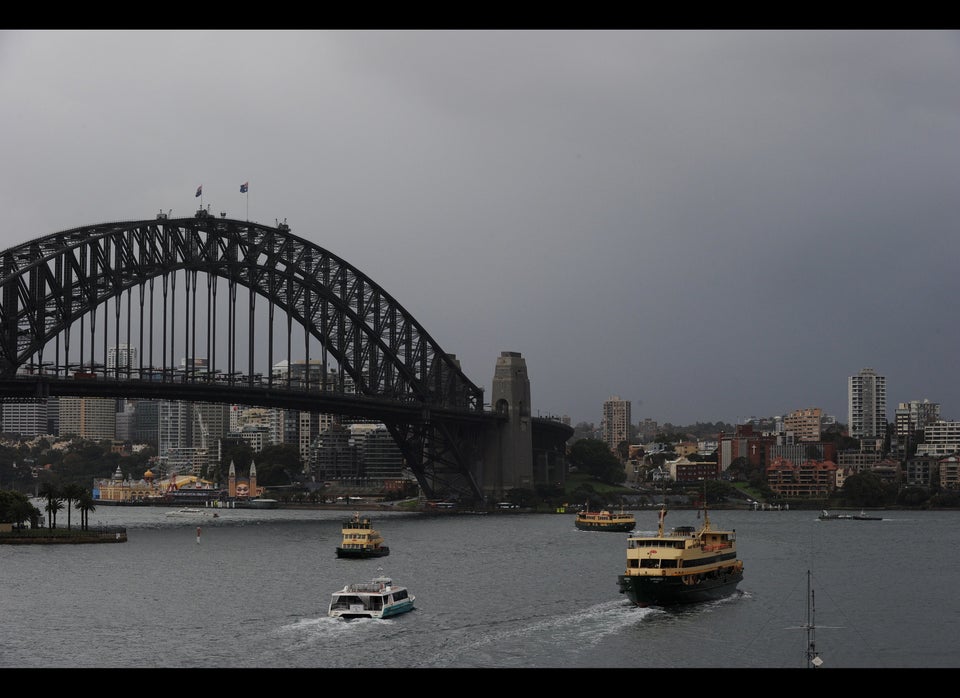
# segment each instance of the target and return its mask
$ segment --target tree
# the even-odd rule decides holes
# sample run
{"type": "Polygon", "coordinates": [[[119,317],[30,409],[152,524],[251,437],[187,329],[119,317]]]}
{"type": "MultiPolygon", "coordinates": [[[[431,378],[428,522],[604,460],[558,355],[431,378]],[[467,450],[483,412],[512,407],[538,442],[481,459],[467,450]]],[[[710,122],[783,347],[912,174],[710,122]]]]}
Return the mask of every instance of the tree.
{"type": "Polygon", "coordinates": [[[302,464],[298,447],[292,444],[277,444],[264,447],[256,457],[257,476],[258,484],[265,486],[273,486],[288,485],[298,480],[302,472],[302,464]]]}
{"type": "Polygon", "coordinates": [[[876,506],[882,506],[885,502],[885,489],[881,478],[873,472],[865,471],[846,478],[842,490],[842,495],[845,500],[854,505],[863,507],[876,506]]]}
{"type": "Polygon", "coordinates": [[[73,506],[73,502],[78,499],[84,493],[85,489],[76,483],[68,483],[61,489],[61,495],[66,501],[66,506],[68,526],[68,530],[72,529],[71,522],[71,514],[73,506]]]}
{"type": "Polygon", "coordinates": [[[56,528],[56,513],[62,509],[63,505],[60,499],[60,494],[59,487],[52,481],[46,479],[38,489],[38,497],[47,499],[47,503],[45,509],[48,515],[48,528],[56,528]]]}
{"type": "Polygon", "coordinates": [[[29,500],[26,494],[14,491],[0,490],[0,522],[7,522],[15,524],[17,529],[22,529],[25,521],[35,522],[40,516],[40,512],[29,500]]]}
{"type": "Polygon", "coordinates": [[[81,530],[88,530],[89,513],[95,510],[94,500],[90,491],[88,490],[84,490],[77,500],[76,508],[80,511],[81,517],[81,530]]]}
{"type": "Polygon", "coordinates": [[[569,462],[580,472],[585,473],[603,482],[610,484],[620,484],[626,480],[626,473],[622,465],[604,441],[596,439],[581,439],[571,446],[569,454],[569,462]]]}
{"type": "Polygon", "coordinates": [[[232,462],[237,472],[242,473],[248,472],[251,463],[254,459],[254,453],[252,447],[245,441],[231,443],[223,449],[223,454],[221,458],[221,471],[225,473],[228,471],[230,462],[232,462]]]}

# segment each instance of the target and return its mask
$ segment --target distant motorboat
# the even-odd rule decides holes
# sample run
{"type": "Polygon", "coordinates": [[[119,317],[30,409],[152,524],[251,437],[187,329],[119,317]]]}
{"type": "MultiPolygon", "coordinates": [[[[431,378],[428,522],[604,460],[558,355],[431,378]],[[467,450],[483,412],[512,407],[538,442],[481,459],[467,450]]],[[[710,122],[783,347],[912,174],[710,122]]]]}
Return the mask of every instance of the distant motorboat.
{"type": "Polygon", "coordinates": [[[172,517],[185,517],[189,518],[204,517],[219,518],[219,514],[217,512],[202,508],[190,507],[185,507],[180,509],[167,512],[165,516],[172,517]]]}
{"type": "Polygon", "coordinates": [[[882,517],[867,515],[863,510],[858,514],[831,514],[826,510],[822,510],[818,517],[821,520],[882,520],[882,517]]]}

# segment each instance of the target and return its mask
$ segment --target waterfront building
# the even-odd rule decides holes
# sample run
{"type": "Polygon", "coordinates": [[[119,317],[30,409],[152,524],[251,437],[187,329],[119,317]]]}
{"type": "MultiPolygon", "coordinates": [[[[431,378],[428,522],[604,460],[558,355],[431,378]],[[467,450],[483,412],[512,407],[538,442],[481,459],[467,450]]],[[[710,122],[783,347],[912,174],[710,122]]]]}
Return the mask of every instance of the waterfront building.
{"type": "Polygon", "coordinates": [[[771,490],[786,497],[795,498],[824,498],[830,495],[836,485],[838,464],[828,461],[807,460],[797,464],[784,458],[777,458],[766,468],[766,481],[771,490]]]}
{"type": "Polygon", "coordinates": [[[865,368],[856,375],[848,377],[848,427],[850,436],[854,438],[885,438],[887,428],[886,405],[886,379],[871,368],[865,368]]]}
{"type": "Polygon", "coordinates": [[[840,467],[849,469],[854,473],[860,473],[870,469],[882,459],[882,452],[876,449],[862,448],[857,450],[844,450],[839,452],[837,456],[837,462],[840,467]]]}
{"type": "Polygon", "coordinates": [[[960,489],[960,457],[955,455],[951,455],[938,460],[939,480],[939,484],[941,488],[955,491],[960,489]]]}
{"type": "Polygon", "coordinates": [[[252,497],[255,498],[263,495],[265,488],[258,486],[257,481],[257,474],[255,462],[251,461],[248,477],[238,477],[234,462],[231,460],[228,472],[228,484],[227,493],[229,498],[234,499],[244,499],[252,497]]]}
{"type": "Polygon", "coordinates": [[[870,467],[870,471],[879,477],[884,484],[893,485],[899,485],[902,479],[903,469],[899,461],[889,458],[885,458],[876,462],[870,467]]]}
{"type": "Polygon", "coordinates": [[[152,472],[148,469],[142,478],[137,480],[124,476],[119,465],[113,475],[109,478],[94,479],[91,496],[98,503],[107,503],[111,504],[147,502],[162,498],[163,492],[160,484],[154,480],[152,472]]]}
{"type": "Polygon", "coordinates": [[[934,456],[920,455],[906,459],[904,472],[906,486],[916,486],[928,488],[934,481],[934,477],[937,472],[937,464],[938,458],[934,456]]]}

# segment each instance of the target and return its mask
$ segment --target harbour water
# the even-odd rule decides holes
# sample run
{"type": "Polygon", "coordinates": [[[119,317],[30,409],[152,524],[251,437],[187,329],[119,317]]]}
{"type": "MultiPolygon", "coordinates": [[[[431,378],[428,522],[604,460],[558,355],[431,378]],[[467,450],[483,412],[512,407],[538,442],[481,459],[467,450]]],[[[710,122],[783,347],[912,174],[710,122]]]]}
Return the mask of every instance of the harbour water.
{"type": "MultiPolygon", "coordinates": [[[[807,668],[807,641],[812,638],[825,668],[957,668],[960,662],[954,646],[960,605],[955,589],[960,573],[960,512],[884,511],[882,521],[818,521],[815,511],[711,511],[713,526],[736,529],[746,574],[737,594],[722,601],[674,610],[632,607],[618,591],[616,578],[625,565],[626,534],[576,531],[572,515],[510,513],[482,515],[430,516],[398,512],[368,512],[392,553],[374,561],[336,559],[341,522],[352,512],[323,510],[225,510],[216,518],[170,517],[164,508],[97,507],[90,524],[125,525],[128,543],[92,545],[0,546],[0,667],[9,668],[689,668],[807,668]],[[334,620],[325,615],[332,590],[377,576],[378,568],[416,595],[415,611],[389,620],[334,620]],[[812,622],[808,622],[808,570],[814,594],[812,622]]],[[[695,510],[669,511],[667,525],[700,524],[695,510]]],[[[656,530],[656,510],[637,511],[638,531],[656,530]]]]}

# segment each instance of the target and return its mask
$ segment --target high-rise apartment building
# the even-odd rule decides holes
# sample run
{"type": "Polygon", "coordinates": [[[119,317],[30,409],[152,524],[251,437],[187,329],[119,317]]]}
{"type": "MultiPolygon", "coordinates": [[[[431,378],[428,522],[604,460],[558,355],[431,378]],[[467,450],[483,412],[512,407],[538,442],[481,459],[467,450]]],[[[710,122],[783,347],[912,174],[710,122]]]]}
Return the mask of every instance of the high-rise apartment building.
{"type": "Polygon", "coordinates": [[[603,440],[615,454],[618,446],[622,442],[629,441],[631,420],[631,401],[622,400],[619,396],[613,396],[603,403],[603,417],[601,427],[603,440]]]}
{"type": "Polygon", "coordinates": [[[871,368],[865,368],[856,375],[848,378],[848,397],[849,435],[854,438],[883,438],[886,434],[887,421],[886,414],[886,379],[871,368]]]}
{"type": "Polygon", "coordinates": [[[137,364],[137,359],[138,355],[136,347],[131,347],[126,344],[122,344],[108,348],[106,366],[108,373],[113,372],[117,369],[120,369],[122,374],[124,369],[133,369],[137,364]]]}
{"type": "Polygon", "coordinates": [[[81,438],[95,441],[102,440],[112,440],[116,438],[116,400],[111,398],[86,398],[70,396],[60,396],[59,401],[59,434],[77,436],[81,438]]]}
{"type": "Polygon", "coordinates": [[[47,400],[28,400],[24,401],[13,401],[0,403],[0,431],[5,434],[15,434],[21,437],[31,437],[50,433],[48,429],[48,405],[47,400]]]}

